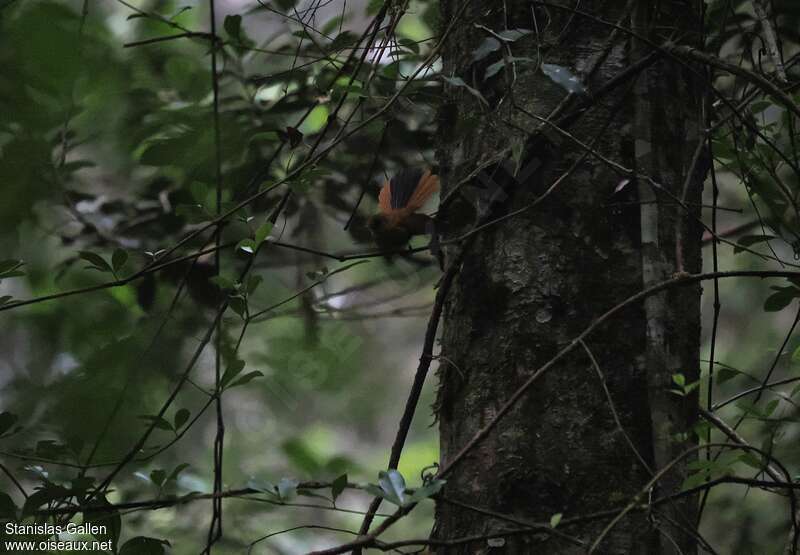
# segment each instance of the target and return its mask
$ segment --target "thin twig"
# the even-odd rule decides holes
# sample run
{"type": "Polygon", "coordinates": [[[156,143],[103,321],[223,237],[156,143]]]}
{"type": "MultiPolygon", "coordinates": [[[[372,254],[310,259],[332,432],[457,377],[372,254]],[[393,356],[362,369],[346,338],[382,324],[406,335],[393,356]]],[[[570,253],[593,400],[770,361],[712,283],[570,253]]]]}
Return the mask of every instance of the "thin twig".
{"type": "Polygon", "coordinates": [[[492,419],[477,432],[473,436],[455,456],[443,466],[437,474],[437,478],[442,478],[451,472],[469,453],[498,423],[538,379],[584,340],[597,328],[626,307],[639,302],[651,296],[675,287],[681,287],[716,278],[727,278],[744,277],[757,278],[780,277],[788,278],[793,277],[800,277],[800,272],[787,270],[780,270],[750,271],[726,271],[692,274],[681,274],[656,284],[629,297],[597,318],[581,333],[549,360],[537,369],[495,413],[492,419]]]}
{"type": "Polygon", "coordinates": [[[753,9],[761,25],[763,33],[763,37],[767,45],[767,50],[775,68],[775,74],[778,81],[785,84],[788,82],[786,73],[775,29],[770,19],[768,12],[768,2],[764,0],[752,0],[753,9]]]}
{"type": "MultiPolygon", "coordinates": [[[[749,447],[751,445],[732,428],[720,418],[713,413],[700,406],[699,411],[703,418],[722,432],[733,441],[736,445],[749,447]]],[[[780,471],[770,464],[766,464],[764,470],[770,477],[779,482],[783,480],[780,471]]]]}

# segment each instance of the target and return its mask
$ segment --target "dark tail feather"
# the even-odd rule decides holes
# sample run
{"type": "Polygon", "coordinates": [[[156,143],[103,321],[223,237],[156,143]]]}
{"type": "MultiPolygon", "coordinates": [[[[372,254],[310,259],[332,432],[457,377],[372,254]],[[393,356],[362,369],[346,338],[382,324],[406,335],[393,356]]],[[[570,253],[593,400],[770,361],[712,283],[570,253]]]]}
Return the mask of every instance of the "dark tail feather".
{"type": "Polygon", "coordinates": [[[398,209],[404,208],[408,203],[420,182],[423,175],[423,171],[417,168],[403,168],[390,180],[391,202],[391,209],[398,209]]]}

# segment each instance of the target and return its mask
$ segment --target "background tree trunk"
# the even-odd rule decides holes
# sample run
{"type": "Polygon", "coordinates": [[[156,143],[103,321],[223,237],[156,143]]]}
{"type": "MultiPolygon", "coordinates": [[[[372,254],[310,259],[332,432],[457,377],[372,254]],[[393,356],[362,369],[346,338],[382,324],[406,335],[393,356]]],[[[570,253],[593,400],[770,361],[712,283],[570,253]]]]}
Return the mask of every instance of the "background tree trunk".
{"type": "MultiPolygon", "coordinates": [[[[489,3],[473,0],[441,0],[443,22],[461,17],[443,52],[445,77],[458,77],[482,94],[486,103],[452,80],[440,117],[440,161],[444,200],[453,194],[438,215],[445,240],[468,231],[487,206],[487,192],[470,186],[477,178],[460,185],[476,169],[505,157],[542,162],[536,174],[505,190],[486,218],[494,218],[530,205],[565,172],[570,173],[551,194],[534,207],[480,231],[469,244],[445,311],[438,408],[444,468],[536,370],[571,342],[600,315],[648,285],[670,277],[675,271],[700,271],[699,205],[705,164],[697,153],[703,125],[704,71],[663,56],[604,96],[575,98],[560,115],[568,114],[583,102],[592,104],[588,111],[564,124],[571,138],[548,127],[546,146],[529,138],[543,124],[529,114],[547,117],[568,92],[537,68],[537,61],[556,65],[580,77],[591,94],[653,51],[652,46],[613,25],[632,29],[657,45],[669,39],[696,46],[701,45],[702,1],[639,3],[633,13],[619,2],[588,3],[592,18],[571,11],[576,3],[560,1],[546,7],[522,0],[489,3]],[[506,29],[535,30],[476,62],[474,54],[483,41],[506,29]],[[652,178],[664,191],[641,179],[631,179],[573,141],[573,137],[610,160],[652,178]],[[486,67],[509,56],[529,58],[484,80],[486,67]]],[[[628,308],[597,329],[538,380],[482,441],[452,468],[437,511],[435,538],[451,539],[519,528],[516,524],[465,508],[466,504],[528,521],[548,523],[554,514],[564,514],[559,530],[591,545],[611,519],[569,524],[569,518],[626,506],[659,469],[691,447],[697,399],[671,394],[672,374],[684,374],[687,384],[698,379],[700,287],[677,288],[628,308]],[[619,431],[597,369],[603,376],[624,432],[619,431]]],[[[655,506],[651,512],[633,511],[616,525],[599,547],[599,553],[695,553],[696,498],[655,506]]],[[[507,537],[502,553],[585,553],[587,549],[541,533],[507,537]]],[[[654,499],[677,492],[693,454],[665,475],[651,494],[654,499]]],[[[486,539],[455,548],[441,548],[440,553],[474,553],[488,550],[486,539]]],[[[461,246],[446,247],[445,262],[454,260],[461,246]]]]}

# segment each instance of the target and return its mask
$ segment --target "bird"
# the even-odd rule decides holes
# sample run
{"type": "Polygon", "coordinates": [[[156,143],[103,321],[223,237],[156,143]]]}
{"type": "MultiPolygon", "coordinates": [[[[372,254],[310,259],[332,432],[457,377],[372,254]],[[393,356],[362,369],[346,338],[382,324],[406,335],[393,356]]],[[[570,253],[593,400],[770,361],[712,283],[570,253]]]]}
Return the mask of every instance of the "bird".
{"type": "Polygon", "coordinates": [[[430,169],[424,170],[417,168],[403,168],[389,180],[385,181],[379,193],[379,212],[367,218],[367,226],[381,251],[391,251],[405,248],[412,236],[431,233],[433,220],[430,216],[417,212],[439,187],[439,178],[430,169]]]}

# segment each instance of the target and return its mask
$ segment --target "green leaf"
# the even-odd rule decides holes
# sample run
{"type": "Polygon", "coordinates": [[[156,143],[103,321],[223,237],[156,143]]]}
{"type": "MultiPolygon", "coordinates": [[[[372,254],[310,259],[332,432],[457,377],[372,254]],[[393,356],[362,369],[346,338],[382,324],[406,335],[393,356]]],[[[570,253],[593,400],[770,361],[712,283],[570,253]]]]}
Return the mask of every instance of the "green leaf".
{"type": "Polygon", "coordinates": [[[177,465],[173,471],[172,471],[167,479],[167,482],[173,481],[177,480],[177,479],[181,472],[183,472],[186,468],[190,467],[190,463],[182,463],[177,465]]]}
{"type": "Polygon", "coordinates": [[[699,472],[688,476],[682,483],[681,489],[685,491],[701,485],[702,484],[707,481],[708,475],[706,472],[699,472]]]}
{"type": "Polygon", "coordinates": [[[253,294],[258,287],[263,281],[263,276],[255,274],[250,274],[247,279],[247,284],[246,291],[248,295],[253,294]]]}
{"type": "Polygon", "coordinates": [[[218,275],[210,278],[210,282],[218,286],[221,290],[226,291],[233,291],[237,289],[236,284],[233,280],[228,277],[222,275],[218,275]]]}
{"type": "Polygon", "coordinates": [[[296,495],[297,487],[299,483],[297,480],[286,478],[282,478],[277,485],[277,490],[279,496],[282,501],[287,501],[296,495]]]}
{"type": "Polygon", "coordinates": [[[485,79],[491,78],[503,68],[507,66],[516,62],[533,61],[532,59],[525,57],[509,57],[501,60],[488,66],[485,73],[485,79]]]}
{"type": "Polygon", "coordinates": [[[247,238],[241,240],[237,245],[236,249],[241,250],[249,254],[254,254],[258,246],[253,239],[247,238]]]}
{"type": "Polygon", "coordinates": [[[699,388],[701,382],[699,380],[688,384],[684,387],[684,394],[687,395],[691,393],[696,389],[699,388]]]}
{"type": "Polygon", "coordinates": [[[550,519],[550,524],[551,528],[556,528],[561,521],[564,514],[560,513],[555,513],[557,514],[552,515],[550,519]]]}
{"type": "Polygon", "coordinates": [[[349,47],[353,45],[358,40],[358,36],[354,33],[350,31],[343,31],[342,33],[336,36],[330,45],[330,49],[334,51],[338,51],[349,47]]]}
{"type": "Polygon", "coordinates": [[[262,225],[256,230],[255,235],[255,243],[258,247],[268,237],[271,232],[273,228],[273,224],[271,222],[267,222],[262,225]]]}
{"type": "Polygon", "coordinates": [[[19,271],[19,269],[24,263],[20,260],[8,259],[6,260],[0,261],[0,279],[5,278],[14,277],[24,275],[24,273],[19,271]]]}
{"type": "Polygon", "coordinates": [[[8,520],[13,521],[17,519],[17,508],[10,496],[3,492],[0,492],[0,521],[8,520]]]}
{"type": "Polygon", "coordinates": [[[70,483],[71,488],[77,493],[83,494],[89,490],[93,486],[95,482],[95,478],[90,476],[76,476],[70,483]]]}
{"type": "Polygon", "coordinates": [[[424,499],[429,498],[437,494],[442,488],[446,482],[445,480],[433,480],[428,484],[416,490],[407,501],[406,504],[418,503],[424,499]]]}
{"type": "Polygon", "coordinates": [[[388,501],[402,507],[405,503],[405,492],[406,488],[405,481],[401,473],[396,470],[392,469],[387,471],[380,471],[378,483],[381,489],[384,493],[384,498],[388,501]]]}
{"type": "Polygon", "coordinates": [[[225,17],[223,25],[225,30],[229,37],[233,39],[238,41],[240,37],[241,30],[242,16],[237,14],[238,15],[229,15],[225,17]]]}
{"type": "Polygon", "coordinates": [[[347,474],[342,474],[333,481],[331,488],[332,497],[334,501],[337,499],[346,488],[348,483],[348,478],[347,474]]]}
{"type": "Polygon", "coordinates": [[[156,469],[150,472],[149,478],[156,486],[161,487],[165,482],[167,477],[166,472],[162,469],[156,469]]]}
{"type": "Polygon", "coordinates": [[[736,160],[736,149],[733,143],[726,137],[717,137],[712,142],[712,149],[714,157],[719,159],[732,160],[736,160]]]}
{"type": "Polygon", "coordinates": [[[559,85],[571,93],[583,93],[586,89],[577,76],[571,73],[571,71],[564,67],[552,64],[542,63],[541,68],[542,72],[547,76],[555,83],[559,85]]]}
{"type": "Polygon", "coordinates": [[[228,387],[228,389],[239,386],[244,385],[248,383],[254,379],[259,377],[263,377],[263,373],[259,371],[254,371],[246,374],[241,377],[232,383],[228,387]]]}
{"type": "Polygon", "coordinates": [[[164,545],[170,546],[169,542],[165,540],[161,540],[149,537],[139,536],[127,541],[120,550],[119,555],[165,555],[164,545]]]}
{"type": "Polygon", "coordinates": [[[238,295],[229,298],[229,306],[238,316],[244,320],[247,314],[247,303],[245,299],[238,295]]]}
{"type": "Polygon", "coordinates": [[[762,410],[755,404],[749,401],[739,401],[734,405],[741,410],[744,416],[759,418],[765,418],[766,416],[762,410]]]}
{"type": "Polygon", "coordinates": [[[681,396],[685,396],[689,394],[700,386],[700,380],[690,383],[686,383],[686,377],[682,374],[679,373],[672,376],[672,380],[680,389],[675,389],[671,390],[671,392],[681,396]]]}
{"type": "Polygon", "coordinates": [[[165,430],[170,431],[174,431],[174,429],[170,423],[163,418],[158,416],[152,415],[140,415],[139,418],[148,422],[152,425],[157,429],[165,430]]]}
{"type": "Polygon", "coordinates": [[[325,495],[319,494],[313,491],[305,489],[297,489],[297,495],[300,496],[311,497],[323,500],[327,502],[332,501],[327,497],[325,495]]]}
{"type": "Polygon", "coordinates": [[[18,417],[10,412],[5,411],[0,414],[0,435],[4,434],[14,426],[18,419],[18,417]]]}
{"type": "Polygon", "coordinates": [[[170,17],[170,20],[174,20],[179,16],[185,12],[192,9],[192,6],[183,6],[176,12],[170,17]]]}
{"type": "Polygon", "coordinates": [[[344,19],[340,14],[328,20],[322,27],[320,32],[324,35],[328,35],[339,28],[342,23],[344,19]]]}
{"type": "Polygon", "coordinates": [[[420,54],[420,49],[419,42],[406,37],[402,37],[398,39],[398,44],[403,47],[408,49],[414,54],[420,54]]]}
{"type": "Polygon", "coordinates": [[[113,252],[112,257],[112,265],[114,272],[117,272],[124,266],[128,259],[128,253],[124,249],[118,248],[113,252]]]}
{"type": "Polygon", "coordinates": [[[48,484],[33,493],[26,499],[22,509],[21,518],[24,518],[33,514],[41,506],[55,500],[64,500],[72,495],[71,491],[61,486],[53,484],[48,484]]]}
{"type": "Polygon", "coordinates": [[[740,371],[727,367],[720,367],[715,374],[715,380],[718,385],[726,382],[736,377],[742,373],[740,371]]]}
{"type": "Polygon", "coordinates": [[[763,413],[765,417],[771,416],[779,404],[779,399],[773,399],[767,403],[764,409],[763,413]]]}
{"type": "Polygon", "coordinates": [[[759,471],[763,471],[766,466],[765,461],[754,453],[749,451],[746,451],[739,456],[739,461],[759,471]]]}
{"type": "Polygon", "coordinates": [[[302,195],[306,194],[309,190],[311,186],[311,182],[301,176],[298,178],[290,181],[288,184],[292,191],[298,194],[302,195]]]}
{"type": "Polygon", "coordinates": [[[507,59],[503,59],[494,63],[487,67],[484,76],[485,79],[489,79],[498,73],[502,69],[507,65],[507,59]]]}
{"type": "Polygon", "coordinates": [[[182,408],[175,413],[174,420],[174,428],[177,432],[188,420],[190,416],[190,412],[187,408],[182,408]]]}
{"type": "Polygon", "coordinates": [[[771,235],[747,235],[739,238],[734,248],[734,254],[745,251],[744,247],[748,247],[762,242],[766,242],[777,238],[771,235]]]}
{"type": "Polygon", "coordinates": [[[220,381],[220,387],[224,389],[228,383],[241,373],[245,367],[245,361],[237,359],[228,364],[226,369],[220,381]]]}
{"type": "Polygon", "coordinates": [[[364,490],[368,493],[374,497],[377,497],[382,499],[386,499],[386,493],[381,488],[373,484],[369,484],[365,486],[364,490]]]}
{"type": "Polygon", "coordinates": [[[101,542],[110,540],[113,547],[111,551],[116,552],[118,542],[122,527],[121,517],[118,511],[113,510],[112,506],[103,495],[90,502],[90,506],[100,508],[102,511],[88,511],[83,513],[83,524],[96,524],[103,528],[97,528],[97,533],[91,534],[101,542]]]}
{"type": "Polygon", "coordinates": [[[277,495],[277,487],[273,483],[257,478],[251,477],[247,483],[247,487],[255,491],[266,493],[273,495],[277,495]]]}
{"type": "Polygon", "coordinates": [[[310,113],[298,130],[299,136],[293,132],[293,128],[288,128],[290,143],[296,141],[292,148],[300,144],[303,135],[307,135],[315,133],[321,130],[323,126],[327,123],[330,112],[328,106],[324,105],[317,105],[310,113]]]}
{"type": "Polygon", "coordinates": [[[455,87],[460,87],[464,88],[474,96],[485,105],[488,106],[488,102],[486,100],[478,90],[471,87],[464,82],[462,78],[456,77],[449,77],[443,76],[442,79],[451,85],[455,87]]]}
{"type": "Polygon", "coordinates": [[[92,265],[90,269],[94,269],[98,270],[102,272],[112,272],[112,267],[99,255],[95,253],[88,251],[79,251],[79,257],[84,260],[88,262],[92,265]]]}
{"type": "Polygon", "coordinates": [[[361,85],[357,84],[351,84],[353,85],[336,86],[334,89],[334,98],[338,99],[342,96],[351,95],[366,98],[370,95],[365,91],[361,85]]]}
{"type": "Polygon", "coordinates": [[[483,59],[493,52],[498,51],[501,47],[501,42],[492,37],[489,37],[484,39],[481,43],[472,53],[472,59],[477,62],[483,59]]]}
{"type": "Polygon", "coordinates": [[[506,30],[496,33],[499,38],[503,40],[508,42],[512,42],[517,40],[527,35],[532,33],[533,31],[529,29],[514,29],[506,30]]]}
{"type": "Polygon", "coordinates": [[[302,174],[295,180],[294,180],[289,184],[295,192],[302,194],[307,193],[317,180],[325,178],[329,175],[329,170],[313,166],[302,172],[302,174]]]}
{"type": "Polygon", "coordinates": [[[765,110],[770,107],[776,105],[772,102],[767,101],[763,100],[759,100],[761,101],[756,101],[749,104],[748,107],[751,113],[756,114],[761,112],[765,110]]]}
{"type": "Polygon", "coordinates": [[[781,310],[788,306],[797,296],[798,290],[793,287],[788,287],[780,290],[768,297],[765,302],[763,307],[766,312],[776,312],[781,310]]]}

